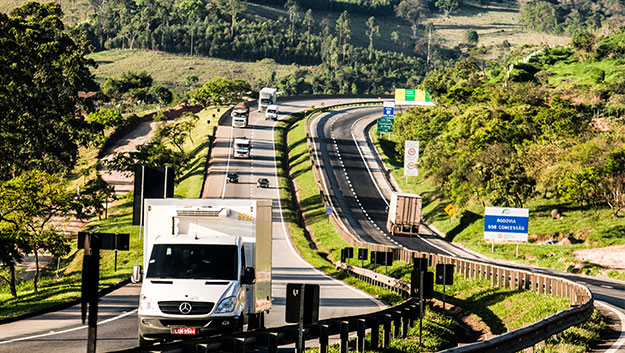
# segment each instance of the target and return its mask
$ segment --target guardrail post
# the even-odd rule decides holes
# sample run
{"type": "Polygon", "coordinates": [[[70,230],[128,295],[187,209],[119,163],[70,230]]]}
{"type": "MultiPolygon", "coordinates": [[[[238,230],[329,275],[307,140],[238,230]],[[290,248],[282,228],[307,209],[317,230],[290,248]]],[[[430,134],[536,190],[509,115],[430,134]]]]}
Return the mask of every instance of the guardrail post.
{"type": "Polygon", "coordinates": [[[410,310],[411,309],[407,308],[402,311],[402,337],[405,338],[408,336],[409,326],[410,314],[410,310]]]}
{"type": "Polygon", "coordinates": [[[504,288],[509,289],[510,287],[510,283],[509,276],[510,274],[508,270],[503,270],[504,280],[503,282],[504,288]]]}
{"type": "Polygon", "coordinates": [[[329,330],[327,325],[321,325],[319,328],[319,353],[328,353],[329,337],[329,330]]]}
{"type": "Polygon", "coordinates": [[[371,343],[370,347],[373,351],[374,350],[378,349],[379,343],[379,324],[380,324],[378,315],[371,318],[371,322],[372,320],[371,333],[371,343]]]}
{"type": "Polygon", "coordinates": [[[276,353],[278,348],[277,341],[277,333],[271,332],[267,334],[267,352],[270,353],[276,353]]]}
{"type": "Polygon", "coordinates": [[[349,324],[350,323],[346,321],[342,321],[340,324],[340,353],[348,353],[349,324]]]}
{"type": "Polygon", "coordinates": [[[399,338],[401,333],[400,331],[401,325],[401,312],[395,312],[393,313],[394,329],[393,334],[394,338],[399,338]]]}
{"type": "Polygon", "coordinates": [[[384,330],[383,335],[383,347],[387,349],[390,345],[391,329],[391,316],[390,314],[386,314],[383,319],[384,330]]]}
{"type": "Polygon", "coordinates": [[[366,326],[365,323],[365,319],[359,319],[357,323],[357,351],[359,352],[364,352],[365,330],[366,326]]]}

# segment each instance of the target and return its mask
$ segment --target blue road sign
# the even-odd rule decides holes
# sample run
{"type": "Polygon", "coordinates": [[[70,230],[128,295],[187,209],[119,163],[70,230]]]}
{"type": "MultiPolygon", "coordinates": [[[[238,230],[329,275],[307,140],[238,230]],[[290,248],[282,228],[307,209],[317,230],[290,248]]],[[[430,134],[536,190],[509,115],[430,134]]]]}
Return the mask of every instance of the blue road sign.
{"type": "Polygon", "coordinates": [[[385,106],[384,108],[383,106],[383,116],[386,117],[394,117],[394,107],[385,106]]]}
{"type": "Polygon", "coordinates": [[[332,206],[328,205],[327,207],[326,205],[326,215],[331,215],[332,213],[332,206]]]}
{"type": "Polygon", "coordinates": [[[528,236],[529,210],[527,209],[513,208],[485,207],[484,230],[485,239],[490,240],[502,240],[523,241],[527,241],[528,236]]]}

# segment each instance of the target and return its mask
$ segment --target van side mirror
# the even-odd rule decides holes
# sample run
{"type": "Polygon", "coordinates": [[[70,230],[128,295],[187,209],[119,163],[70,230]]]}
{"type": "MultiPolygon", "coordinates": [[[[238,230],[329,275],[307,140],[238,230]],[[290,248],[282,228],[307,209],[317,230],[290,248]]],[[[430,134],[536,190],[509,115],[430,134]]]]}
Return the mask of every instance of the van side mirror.
{"type": "Polygon", "coordinates": [[[136,265],[132,267],[134,268],[133,269],[131,278],[131,282],[134,283],[140,283],[142,280],[142,266],[140,265],[136,265]]]}
{"type": "Polygon", "coordinates": [[[255,269],[252,267],[246,267],[243,274],[241,279],[241,283],[247,285],[256,283],[255,282],[255,269]]]}

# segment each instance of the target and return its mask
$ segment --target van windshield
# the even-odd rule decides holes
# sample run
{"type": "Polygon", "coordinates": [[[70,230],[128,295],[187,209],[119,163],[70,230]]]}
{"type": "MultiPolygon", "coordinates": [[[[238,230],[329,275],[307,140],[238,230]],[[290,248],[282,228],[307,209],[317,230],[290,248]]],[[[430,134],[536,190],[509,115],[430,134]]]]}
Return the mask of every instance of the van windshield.
{"type": "Polygon", "coordinates": [[[238,265],[237,254],[237,247],[234,245],[206,245],[184,244],[158,244],[153,247],[147,271],[147,278],[204,279],[231,280],[237,280],[237,269],[238,265]]]}

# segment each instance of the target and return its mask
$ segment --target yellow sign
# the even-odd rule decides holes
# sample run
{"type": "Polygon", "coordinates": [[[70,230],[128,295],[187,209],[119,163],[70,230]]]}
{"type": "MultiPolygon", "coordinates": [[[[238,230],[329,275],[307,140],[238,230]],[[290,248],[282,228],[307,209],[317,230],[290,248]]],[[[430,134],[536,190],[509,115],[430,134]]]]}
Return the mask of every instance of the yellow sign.
{"type": "Polygon", "coordinates": [[[395,105],[423,105],[432,106],[435,104],[430,100],[429,92],[425,90],[407,89],[395,89],[395,105]]]}
{"type": "Polygon", "coordinates": [[[448,204],[444,210],[449,216],[451,216],[455,213],[457,209],[451,204],[448,204]]]}

